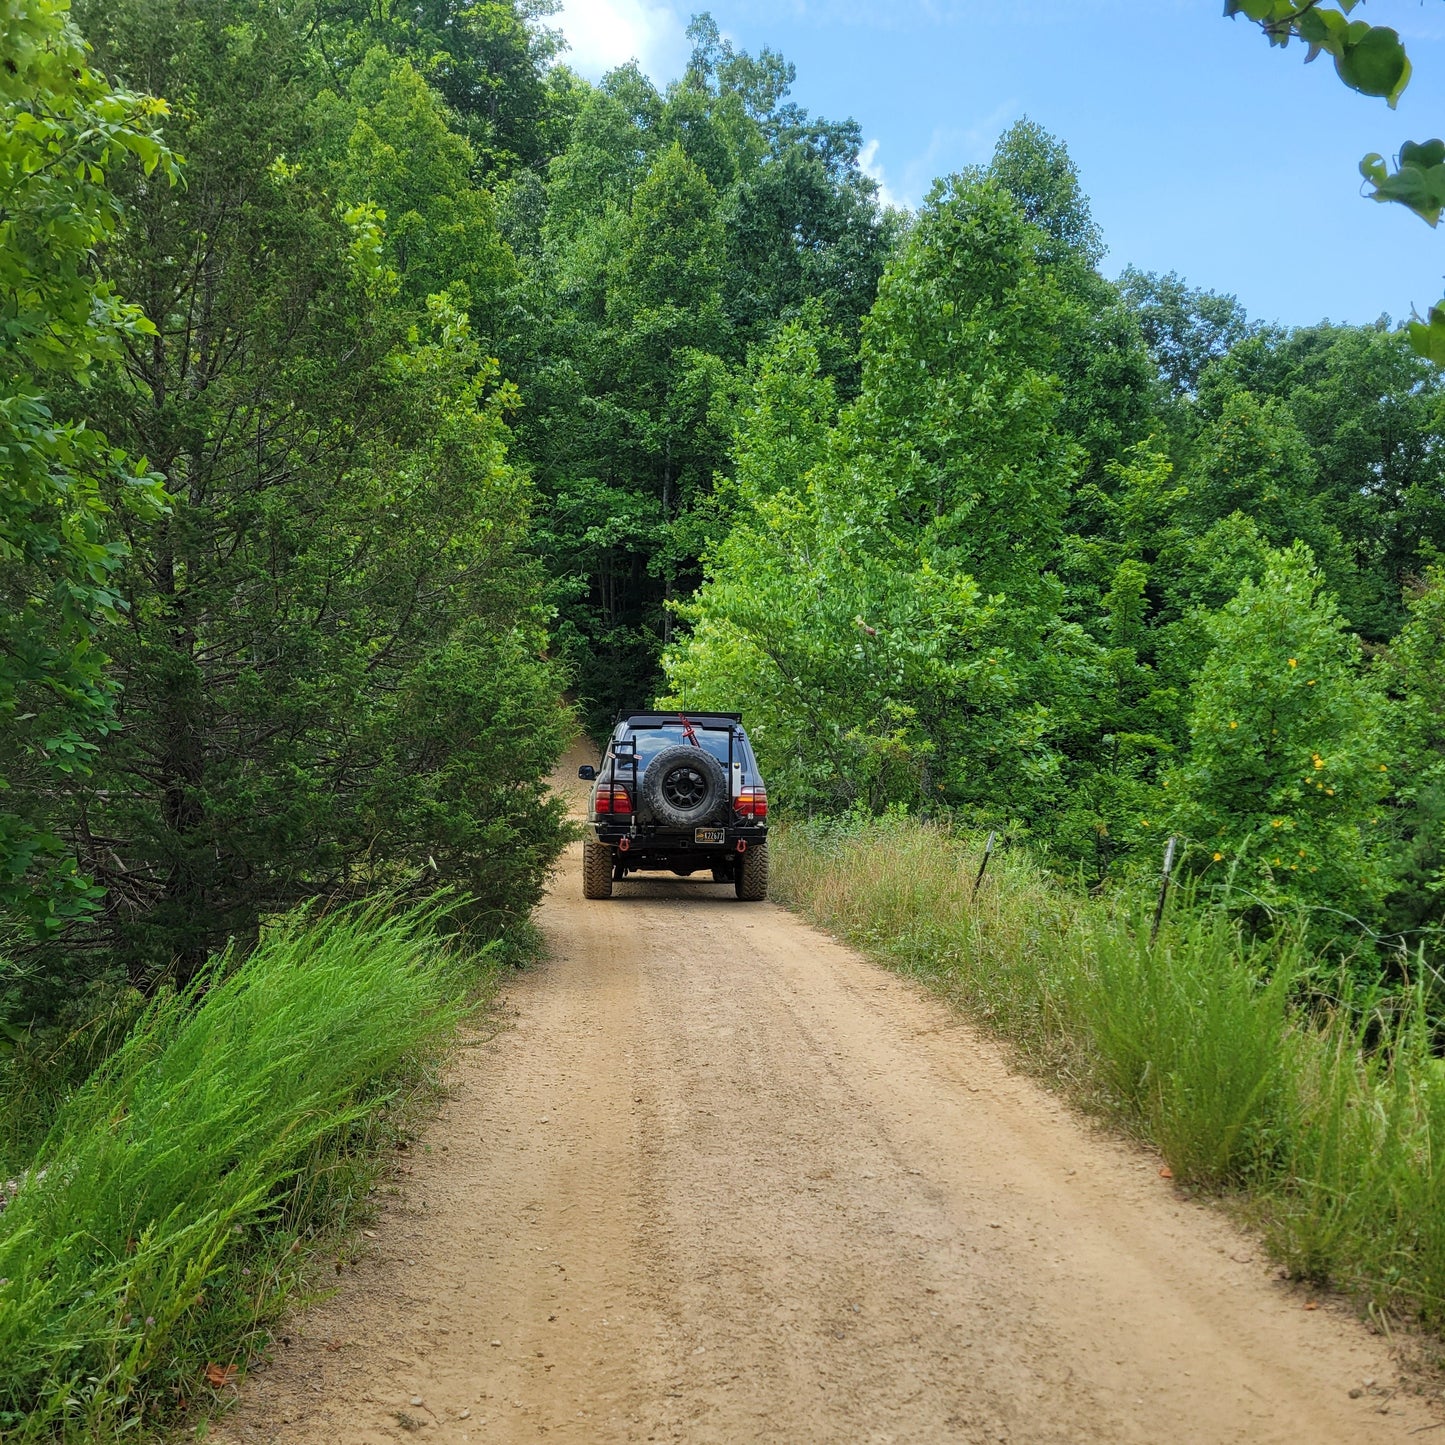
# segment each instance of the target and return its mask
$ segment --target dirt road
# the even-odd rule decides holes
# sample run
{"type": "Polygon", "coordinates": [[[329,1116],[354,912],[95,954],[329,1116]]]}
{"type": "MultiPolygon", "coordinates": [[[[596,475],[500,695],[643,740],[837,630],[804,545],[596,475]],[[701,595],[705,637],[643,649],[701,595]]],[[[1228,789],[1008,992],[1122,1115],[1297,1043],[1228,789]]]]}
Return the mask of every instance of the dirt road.
{"type": "Polygon", "coordinates": [[[573,855],[540,913],[553,956],[508,986],[505,1030],[456,1065],[449,1101],[339,1294],[301,1318],[273,1367],[254,1373],[221,1435],[232,1442],[516,1441],[859,1442],[1364,1442],[1401,1440],[1438,1420],[1402,1390],[1382,1343],[1344,1315],[1279,1284],[1252,1244],[1207,1210],[1180,1200],[1149,1157],[1101,1137],[1034,1084],[1010,1074],[999,1052],[936,1002],[770,905],[739,905],[726,888],[670,880],[621,884],[610,903],[583,903],[573,855]]]}

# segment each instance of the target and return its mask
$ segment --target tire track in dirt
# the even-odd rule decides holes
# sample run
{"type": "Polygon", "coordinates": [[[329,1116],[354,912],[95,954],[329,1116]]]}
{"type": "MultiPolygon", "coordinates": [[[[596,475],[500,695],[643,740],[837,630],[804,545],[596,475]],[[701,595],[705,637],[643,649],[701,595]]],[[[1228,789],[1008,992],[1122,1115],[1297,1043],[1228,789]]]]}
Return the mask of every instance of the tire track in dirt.
{"type": "Polygon", "coordinates": [[[533,1441],[662,1441],[1273,1442],[1392,1442],[1440,1421],[1397,1383],[1386,1345],[1333,1305],[1306,1312],[1302,1295],[1279,1284],[1251,1241],[1158,1178],[1158,1160],[1100,1135],[1032,1082],[1010,1073],[999,1050],[935,1000],[770,905],[739,905],[728,887],[655,880],[619,884],[611,902],[582,902],[575,846],[539,914],[552,956],[508,985],[503,1032],[463,1054],[402,1192],[376,1225],[373,1251],[332,1297],[296,1321],[273,1366],[253,1373],[220,1437],[231,1442],[533,1441]]]}

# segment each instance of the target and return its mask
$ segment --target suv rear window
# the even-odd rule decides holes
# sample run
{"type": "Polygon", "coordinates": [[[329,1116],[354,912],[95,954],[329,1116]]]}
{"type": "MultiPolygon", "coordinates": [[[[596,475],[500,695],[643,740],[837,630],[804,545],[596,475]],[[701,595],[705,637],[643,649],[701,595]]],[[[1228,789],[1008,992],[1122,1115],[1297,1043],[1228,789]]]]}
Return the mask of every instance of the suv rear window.
{"type": "MultiPolygon", "coordinates": [[[[668,746],[689,743],[681,725],[669,723],[651,727],[630,728],[624,736],[634,742],[639,760],[639,771],[644,771],[650,760],[668,746]]],[[[726,766],[729,760],[729,736],[727,730],[693,725],[697,740],[706,751],[726,766]]],[[[734,742],[733,761],[745,762],[745,755],[740,743],[734,742]]]]}

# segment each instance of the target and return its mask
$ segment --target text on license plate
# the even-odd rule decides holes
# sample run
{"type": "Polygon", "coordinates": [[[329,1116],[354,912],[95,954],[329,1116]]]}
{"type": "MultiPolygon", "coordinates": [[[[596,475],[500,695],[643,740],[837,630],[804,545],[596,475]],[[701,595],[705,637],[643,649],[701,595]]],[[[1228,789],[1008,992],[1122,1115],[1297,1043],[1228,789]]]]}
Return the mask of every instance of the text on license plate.
{"type": "Polygon", "coordinates": [[[696,828],[695,833],[695,842],[700,843],[721,844],[725,842],[725,830],[721,828],[696,828]]]}

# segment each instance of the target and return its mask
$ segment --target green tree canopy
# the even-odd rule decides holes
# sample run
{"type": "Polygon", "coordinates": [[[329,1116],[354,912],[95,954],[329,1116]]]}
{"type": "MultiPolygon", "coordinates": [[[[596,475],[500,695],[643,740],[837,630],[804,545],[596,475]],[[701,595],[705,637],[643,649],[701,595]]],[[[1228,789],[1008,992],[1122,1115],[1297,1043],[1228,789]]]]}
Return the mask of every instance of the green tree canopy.
{"type": "Polygon", "coordinates": [[[1176,273],[1159,276],[1127,266],[1120,280],[1123,295],[1137,316],[1145,340],[1158,365],[1160,379],[1174,398],[1194,395],[1206,365],[1227,355],[1257,330],[1235,297],[1188,286],[1176,273]]]}
{"type": "Polygon", "coordinates": [[[84,909],[92,894],[58,835],[52,792],[87,773],[99,738],[113,725],[113,684],[104,672],[102,626],[118,620],[125,604],[114,577],[126,554],[116,515],[155,516],[163,503],[158,477],[83,421],[57,414],[55,392],[85,387],[128,346],[144,346],[154,330],[139,307],[93,264],[96,250],[116,235],[124,216],[114,180],[128,164],[151,184],[176,177],[176,162],[156,131],[167,112],[163,101],[116,87],[94,68],[63,0],[2,0],[0,11],[6,58],[0,68],[0,444],[0,906],[32,928],[52,930],[84,909]]]}
{"type": "Polygon", "coordinates": [[[565,47],[561,35],[543,23],[560,9],[556,0],[318,0],[316,32],[329,69],[343,72],[360,63],[377,44],[415,65],[456,117],[481,166],[495,176],[544,162],[553,152],[570,118],[570,88],[556,83],[548,68],[565,47]]]}
{"type": "Polygon", "coordinates": [[[1381,821],[1389,781],[1379,693],[1361,665],[1359,651],[1306,548],[1298,544],[1274,555],[1259,582],[1248,580],[1209,624],[1212,647],[1194,692],[1190,717],[1191,750],[1169,779],[1169,824],[1196,842],[1195,857],[1210,878],[1219,878],[1245,908],[1290,909],[1299,906],[1332,910],[1316,920],[1317,932],[1340,933],[1339,911],[1370,917],[1386,888],[1381,821]]]}
{"type": "Polygon", "coordinates": [[[188,98],[171,131],[188,158],[189,189],[127,188],[132,222],[110,253],[114,270],[135,293],[158,298],[154,333],[84,404],[118,441],[147,453],[168,484],[172,514],[130,526],[131,556],[117,580],[131,621],[114,648],[113,674],[123,686],[122,726],[70,802],[73,843],[106,894],[106,913],[90,938],[142,979],[170,962],[184,975],[229,935],[250,937],[263,915],[305,897],[393,883],[451,881],[493,918],[529,906],[559,834],[540,776],[566,730],[555,673],[545,660],[538,578],[523,550],[531,493],[508,459],[507,415],[517,403],[458,303],[495,315],[508,254],[466,174],[466,144],[438,122],[443,113],[413,67],[376,56],[359,67],[348,103],[317,100],[330,81],[296,16],[255,0],[222,0],[197,21],[185,5],[110,0],[84,13],[100,61],[121,75],[142,64],[162,89],[188,98]],[[397,209],[398,236],[389,235],[383,201],[397,209]]]}

